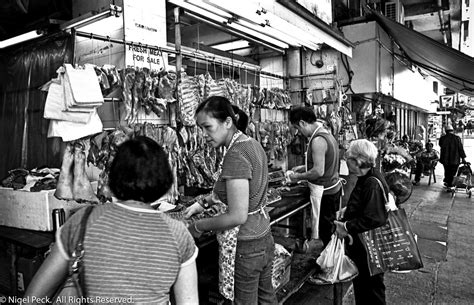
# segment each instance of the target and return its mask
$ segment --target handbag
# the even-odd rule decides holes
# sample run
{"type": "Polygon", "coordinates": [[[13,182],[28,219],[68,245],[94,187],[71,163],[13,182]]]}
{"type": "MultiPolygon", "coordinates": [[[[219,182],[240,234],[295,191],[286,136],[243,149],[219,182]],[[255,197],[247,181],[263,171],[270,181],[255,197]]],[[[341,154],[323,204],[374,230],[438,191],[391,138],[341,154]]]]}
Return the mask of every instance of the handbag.
{"type": "MultiPolygon", "coordinates": [[[[389,271],[415,270],[423,267],[423,263],[421,257],[416,240],[408,220],[405,210],[402,207],[397,209],[388,211],[388,218],[386,224],[380,227],[358,234],[361,241],[367,253],[367,259],[369,270],[371,276],[389,271]]],[[[380,180],[374,177],[373,178],[377,180],[384,194],[385,200],[388,201],[385,191],[380,180]]]]}
{"type": "Polygon", "coordinates": [[[87,304],[87,300],[85,297],[84,290],[81,284],[83,283],[82,268],[82,261],[84,254],[83,244],[86,228],[87,220],[94,206],[87,206],[84,214],[81,220],[77,243],[75,249],[69,262],[69,269],[67,277],[63,283],[58,289],[52,299],[52,304],[58,305],[61,304],[87,304]]]}

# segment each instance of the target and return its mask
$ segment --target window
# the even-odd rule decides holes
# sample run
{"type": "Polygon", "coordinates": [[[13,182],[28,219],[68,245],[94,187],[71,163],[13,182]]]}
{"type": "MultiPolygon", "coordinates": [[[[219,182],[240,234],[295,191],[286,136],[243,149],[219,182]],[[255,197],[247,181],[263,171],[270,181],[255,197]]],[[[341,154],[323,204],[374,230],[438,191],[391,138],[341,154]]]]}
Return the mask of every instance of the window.
{"type": "Polygon", "coordinates": [[[465,20],[467,21],[463,21],[463,41],[466,42],[468,38],[469,34],[469,20],[465,20]]]}

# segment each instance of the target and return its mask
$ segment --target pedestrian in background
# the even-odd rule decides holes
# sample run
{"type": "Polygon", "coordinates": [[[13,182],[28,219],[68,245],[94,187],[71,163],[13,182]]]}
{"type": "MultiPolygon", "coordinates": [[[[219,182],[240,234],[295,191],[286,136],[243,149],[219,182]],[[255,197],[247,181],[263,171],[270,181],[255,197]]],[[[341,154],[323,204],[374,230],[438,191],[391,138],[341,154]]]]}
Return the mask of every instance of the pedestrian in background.
{"type": "Polygon", "coordinates": [[[228,98],[218,96],[212,96],[200,104],[196,110],[196,123],[202,130],[206,142],[216,148],[225,147],[225,151],[222,162],[217,173],[212,195],[203,198],[189,207],[185,212],[185,217],[189,217],[194,214],[203,211],[205,207],[222,202],[226,207],[226,211],[220,215],[199,220],[190,225],[189,229],[194,237],[199,237],[204,231],[216,231],[219,244],[219,282],[219,291],[229,301],[233,300],[233,304],[278,304],[271,279],[275,245],[270,228],[270,217],[264,208],[267,202],[268,172],[267,156],[260,143],[243,133],[247,127],[242,120],[247,120],[245,113],[239,111],[237,116],[228,98]]]}
{"type": "Polygon", "coordinates": [[[415,178],[412,185],[419,185],[419,183],[422,173],[430,171],[435,167],[436,163],[439,159],[438,152],[433,149],[433,143],[427,142],[425,145],[425,149],[418,155],[416,157],[416,161],[415,178]]]}
{"type": "Polygon", "coordinates": [[[445,186],[449,188],[452,187],[453,179],[456,173],[460,163],[460,159],[464,164],[466,156],[460,137],[454,134],[454,129],[452,125],[448,123],[445,128],[446,134],[440,137],[439,141],[440,151],[440,162],[444,167],[444,182],[445,186]]]}
{"type": "MultiPolygon", "coordinates": [[[[81,284],[87,298],[112,298],[131,299],[133,303],[150,304],[169,304],[169,293],[173,291],[175,304],[198,304],[198,297],[196,259],[198,250],[190,233],[184,224],[167,216],[150,205],[168,192],[173,182],[173,176],[166,153],[161,146],[148,137],[137,137],[120,145],[111,166],[109,177],[109,185],[113,195],[113,203],[95,206],[87,220],[84,242],[83,275],[84,280],[81,284]]],[[[71,256],[76,246],[73,239],[81,225],[82,217],[86,209],[82,208],[69,218],[57,232],[56,241],[52,250],[32,280],[24,296],[51,297],[66,277],[71,256]]]]}
{"type": "Polygon", "coordinates": [[[473,127],[472,122],[473,121],[469,120],[466,125],[465,129],[467,130],[467,134],[470,135],[472,134],[472,129],[473,127]]]}
{"type": "Polygon", "coordinates": [[[348,201],[347,206],[342,213],[343,215],[341,221],[334,221],[336,228],[336,234],[341,238],[351,235],[353,240],[352,246],[349,242],[347,248],[347,254],[355,263],[359,271],[359,275],[353,280],[355,300],[357,305],[376,304],[386,304],[385,294],[384,273],[371,276],[369,271],[367,254],[363,245],[358,236],[359,233],[371,230],[381,226],[386,223],[388,216],[385,206],[386,199],[384,194],[389,194],[389,188],[382,173],[375,168],[378,151],[375,145],[371,142],[365,139],[361,139],[352,141],[345,155],[350,174],[356,175],[358,179],[348,201]],[[383,189],[379,183],[381,182],[383,189]]]}

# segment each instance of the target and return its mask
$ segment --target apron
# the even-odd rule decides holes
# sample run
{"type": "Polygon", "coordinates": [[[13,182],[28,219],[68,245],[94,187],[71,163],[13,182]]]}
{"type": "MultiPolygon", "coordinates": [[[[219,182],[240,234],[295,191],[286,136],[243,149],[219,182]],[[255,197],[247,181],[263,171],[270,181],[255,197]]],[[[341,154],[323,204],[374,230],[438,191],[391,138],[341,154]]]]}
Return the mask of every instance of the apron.
{"type": "MultiPolygon", "coordinates": [[[[237,244],[237,237],[240,229],[240,225],[230,229],[217,232],[216,237],[218,242],[219,254],[219,292],[227,299],[234,301],[234,285],[235,263],[237,244]]],[[[229,146],[224,153],[222,160],[224,160],[225,154],[231,147],[242,133],[239,131],[235,133],[229,146]]],[[[263,213],[264,217],[269,217],[268,213],[265,210],[263,205],[255,211],[247,213],[249,215],[253,215],[257,213],[263,213]]],[[[222,171],[222,162],[216,174],[216,182],[222,171]]],[[[221,202],[216,203],[224,206],[222,210],[225,214],[227,211],[227,205],[221,202]]],[[[213,192],[213,200],[218,200],[218,196],[213,192]]]]}
{"type": "MultiPolygon", "coordinates": [[[[319,239],[319,223],[321,207],[321,202],[323,194],[325,190],[329,190],[335,187],[340,183],[342,183],[342,179],[341,179],[333,185],[324,189],[324,186],[311,183],[311,182],[307,181],[310,192],[310,200],[312,209],[311,230],[312,228],[311,239],[319,239]]],[[[307,149],[305,153],[305,170],[309,172],[308,165],[308,153],[311,143],[320,127],[319,125],[315,130],[310,138],[307,149]]]]}

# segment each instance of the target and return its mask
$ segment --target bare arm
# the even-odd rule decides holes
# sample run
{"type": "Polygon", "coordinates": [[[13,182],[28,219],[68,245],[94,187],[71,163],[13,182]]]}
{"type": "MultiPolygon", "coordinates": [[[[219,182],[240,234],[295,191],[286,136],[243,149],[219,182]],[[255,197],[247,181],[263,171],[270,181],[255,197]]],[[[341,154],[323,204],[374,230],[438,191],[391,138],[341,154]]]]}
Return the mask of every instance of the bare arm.
{"type": "Polygon", "coordinates": [[[327,143],[325,139],[321,137],[317,137],[311,142],[312,154],[313,163],[313,167],[307,171],[302,173],[297,173],[293,176],[298,180],[314,180],[324,175],[325,161],[325,154],[327,150],[327,143]]]}
{"type": "Polygon", "coordinates": [[[57,243],[55,243],[50,254],[42,264],[40,268],[36,273],[28,287],[25,293],[25,297],[30,300],[32,296],[41,297],[47,296],[50,297],[54,296],[56,291],[66,278],[68,271],[68,261],[63,256],[60,251],[57,243]]]}
{"type": "Polygon", "coordinates": [[[228,209],[227,213],[214,217],[200,220],[196,222],[196,226],[202,231],[221,230],[229,229],[242,224],[247,221],[249,201],[249,180],[245,179],[232,179],[226,181],[226,185],[228,205],[228,209]]]}
{"type": "Polygon", "coordinates": [[[183,266],[180,270],[176,281],[173,287],[173,291],[175,299],[177,305],[186,304],[199,304],[198,291],[198,284],[197,277],[196,262],[194,261],[193,263],[183,266]]]}

